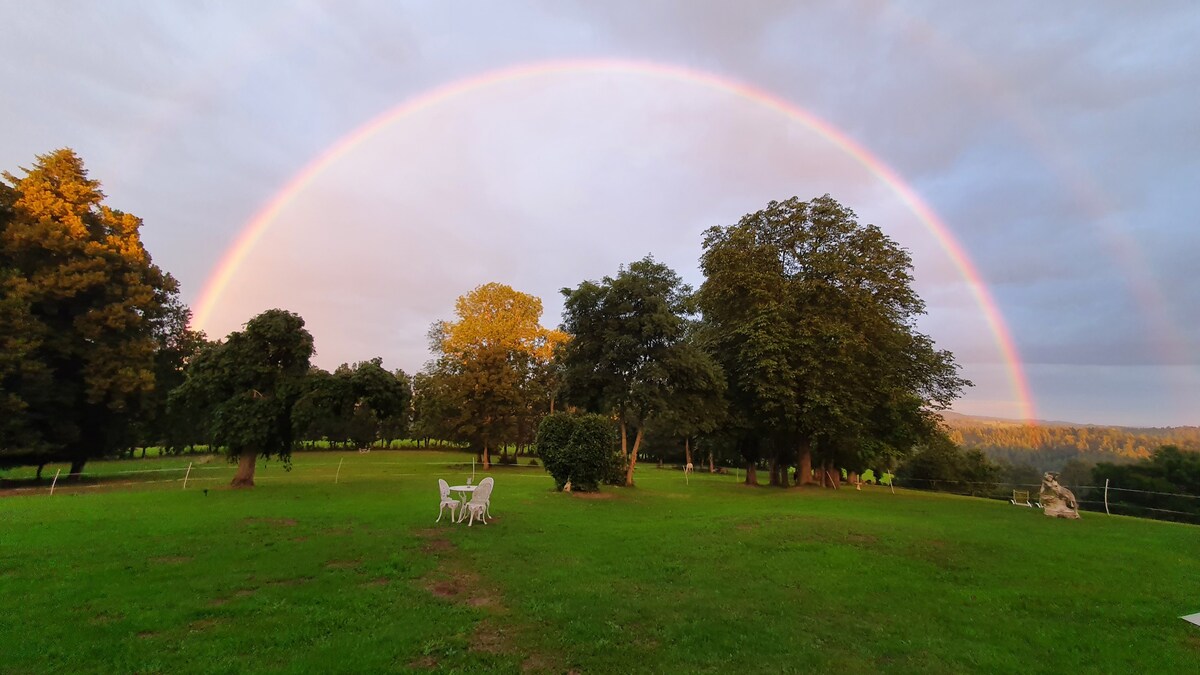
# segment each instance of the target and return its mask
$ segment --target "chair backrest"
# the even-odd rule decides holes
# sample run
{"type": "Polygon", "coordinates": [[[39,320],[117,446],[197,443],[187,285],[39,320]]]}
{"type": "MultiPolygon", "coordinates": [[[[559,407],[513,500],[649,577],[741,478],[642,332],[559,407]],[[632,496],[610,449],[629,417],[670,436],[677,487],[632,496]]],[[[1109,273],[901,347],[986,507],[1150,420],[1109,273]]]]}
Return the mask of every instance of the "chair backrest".
{"type": "Polygon", "coordinates": [[[440,494],[441,498],[445,499],[450,497],[450,489],[448,483],[443,479],[438,479],[440,494]]]}
{"type": "Polygon", "coordinates": [[[472,495],[471,502],[479,504],[485,503],[489,500],[494,484],[494,478],[488,477],[481,481],[472,495]]]}

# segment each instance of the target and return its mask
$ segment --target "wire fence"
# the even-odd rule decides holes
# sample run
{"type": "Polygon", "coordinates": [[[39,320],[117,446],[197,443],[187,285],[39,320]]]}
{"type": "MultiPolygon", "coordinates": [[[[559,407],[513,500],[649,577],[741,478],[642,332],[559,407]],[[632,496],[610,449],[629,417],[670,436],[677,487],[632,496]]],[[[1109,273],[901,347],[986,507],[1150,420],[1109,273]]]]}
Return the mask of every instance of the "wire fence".
{"type": "MultiPolygon", "coordinates": [[[[24,478],[0,481],[0,495],[65,494],[97,490],[178,485],[184,490],[197,483],[231,482],[238,469],[237,465],[210,457],[206,460],[188,462],[179,466],[149,469],[86,471],[70,476],[59,470],[32,485],[27,485],[34,479],[24,478]]],[[[418,461],[378,461],[367,459],[328,461],[305,461],[286,464],[275,462],[262,462],[255,468],[254,481],[302,480],[340,482],[346,478],[376,478],[428,476],[427,472],[379,470],[371,467],[399,467],[440,466],[471,474],[483,470],[482,463],[474,464],[469,457],[459,461],[422,462],[418,461]]],[[[514,476],[545,477],[540,465],[493,462],[491,470],[498,468],[514,476]]]]}
{"type": "MultiPolygon", "coordinates": [[[[210,456],[175,466],[149,469],[88,471],[69,478],[60,471],[34,485],[27,485],[28,480],[7,480],[14,485],[5,488],[0,481],[0,495],[65,494],[97,490],[178,485],[183,489],[196,485],[230,482],[238,467],[210,456]]],[[[1129,488],[1108,484],[1071,486],[1081,509],[1093,512],[1171,520],[1200,524],[1200,495],[1129,488]],[[1134,500],[1143,495],[1166,503],[1140,503],[1134,500]]],[[[332,461],[303,461],[284,464],[269,462],[258,464],[254,478],[255,482],[289,480],[303,480],[341,482],[343,477],[356,479],[425,476],[430,473],[388,470],[384,467],[442,466],[450,469],[475,472],[482,469],[482,465],[474,465],[465,457],[459,461],[401,461],[364,457],[348,461],[345,457],[332,461]]],[[[1028,491],[1033,499],[1040,487],[1041,483],[985,482],[892,477],[893,485],[903,489],[949,493],[1005,500],[1009,500],[1014,490],[1028,491]]],[[[494,463],[493,466],[517,476],[546,477],[540,465],[494,463]]]]}
{"type": "MultiPolygon", "coordinates": [[[[1155,491],[1106,485],[1091,485],[1067,486],[1075,495],[1081,510],[1117,515],[1126,515],[1178,521],[1200,524],[1200,496],[1186,493],[1155,491]],[[1162,505],[1150,505],[1129,499],[1139,495],[1147,495],[1153,498],[1176,499],[1183,500],[1179,508],[1166,508],[1162,505]],[[1195,505],[1195,510],[1183,510],[1184,505],[1195,505]]],[[[894,484],[898,487],[923,491],[946,492],[966,495],[1008,500],[1013,490],[1028,490],[1032,499],[1041,488],[1041,483],[986,482],[908,478],[893,478],[894,484]]]]}

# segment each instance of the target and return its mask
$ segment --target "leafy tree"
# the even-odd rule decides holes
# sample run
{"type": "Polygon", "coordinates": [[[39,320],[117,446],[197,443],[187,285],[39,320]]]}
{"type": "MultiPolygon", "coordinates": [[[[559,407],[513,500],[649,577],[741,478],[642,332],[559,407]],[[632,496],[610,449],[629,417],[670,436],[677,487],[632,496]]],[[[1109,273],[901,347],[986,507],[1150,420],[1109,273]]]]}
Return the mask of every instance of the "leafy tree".
{"type": "Polygon", "coordinates": [[[192,408],[204,414],[213,442],[226,448],[231,461],[237,461],[239,466],[231,485],[235,487],[252,487],[257,456],[276,457],[288,463],[294,446],[294,409],[304,390],[313,351],[313,338],[297,314],[273,308],[252,318],[241,331],[232,333],[225,340],[205,348],[187,368],[185,381],[171,396],[171,406],[192,408]]]}
{"type": "Polygon", "coordinates": [[[0,362],[0,461],[7,464],[70,460],[72,475],[80,473],[89,458],[108,455],[133,443],[133,424],[155,387],[156,327],[179,293],[176,281],[153,264],[140,239],[140,219],[104,205],[99,182],[89,178],[81,159],[69,148],[38,156],[35,164],[20,177],[6,172],[0,194],[0,362]]]}
{"type": "Polygon", "coordinates": [[[840,466],[866,466],[877,454],[902,453],[938,431],[934,410],[946,407],[969,382],[959,377],[951,354],[934,349],[932,341],[915,330],[915,321],[925,307],[912,288],[910,255],[873,225],[859,225],[853,212],[826,195],[806,203],[794,197],[744,217],[734,226],[710,228],[705,234],[701,267],[707,277],[698,295],[709,342],[727,377],[733,430],[747,464],[747,483],[755,482],[754,462],[770,459],[773,483],[786,484],[786,466],[793,457],[801,483],[808,480],[813,457],[823,464],[822,476],[838,476],[840,466]]]}
{"type": "MultiPolygon", "coordinates": [[[[526,439],[533,426],[532,420],[544,412],[553,399],[553,369],[549,365],[556,347],[567,338],[562,332],[546,329],[539,324],[542,307],[540,299],[498,283],[490,283],[478,287],[456,301],[456,321],[435,323],[430,332],[431,347],[440,357],[426,369],[428,378],[424,383],[437,398],[433,403],[444,420],[431,426],[442,426],[450,440],[466,441],[479,448],[484,467],[490,466],[490,450],[526,439]]],[[[426,412],[421,410],[422,426],[429,425],[426,412]]]]}
{"type": "Polygon", "coordinates": [[[1000,473],[1000,467],[991,462],[979,450],[964,450],[954,444],[942,433],[930,439],[906,459],[896,473],[898,480],[925,489],[983,496],[994,493],[1000,473]]]}
{"type": "Polygon", "coordinates": [[[695,312],[690,289],[671,268],[648,257],[621,268],[615,277],[605,277],[599,282],[585,281],[574,289],[564,288],[563,326],[572,337],[562,348],[564,386],[568,400],[589,410],[618,416],[622,459],[627,462],[625,484],[632,487],[634,472],[646,426],[675,407],[679,424],[684,424],[686,416],[680,408],[691,399],[712,395],[719,387],[720,377],[716,365],[688,336],[688,317],[695,312]],[[632,449],[627,445],[631,427],[634,437],[632,449]]]}

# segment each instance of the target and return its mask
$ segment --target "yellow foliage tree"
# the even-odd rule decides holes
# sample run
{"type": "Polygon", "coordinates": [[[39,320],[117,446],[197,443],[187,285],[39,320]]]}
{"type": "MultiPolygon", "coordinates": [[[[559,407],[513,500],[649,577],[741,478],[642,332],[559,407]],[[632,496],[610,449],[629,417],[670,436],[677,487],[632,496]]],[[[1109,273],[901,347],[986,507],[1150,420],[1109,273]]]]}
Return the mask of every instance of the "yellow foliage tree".
{"type": "Polygon", "coordinates": [[[460,355],[486,348],[525,353],[542,362],[547,362],[553,357],[554,349],[569,338],[563,331],[541,327],[540,320],[543,309],[542,301],[535,296],[518,291],[505,284],[493,282],[479,286],[456,300],[456,321],[439,323],[436,329],[441,341],[440,347],[443,353],[460,355]]]}
{"type": "Polygon", "coordinates": [[[569,339],[566,333],[541,326],[542,302],[538,297],[517,291],[507,285],[493,282],[479,286],[456,300],[455,320],[435,323],[431,331],[431,346],[442,355],[428,376],[442,382],[456,404],[448,408],[445,431],[457,440],[465,440],[480,448],[485,469],[490,465],[489,449],[494,446],[528,441],[539,415],[552,411],[557,379],[552,363],[556,347],[569,339]]]}

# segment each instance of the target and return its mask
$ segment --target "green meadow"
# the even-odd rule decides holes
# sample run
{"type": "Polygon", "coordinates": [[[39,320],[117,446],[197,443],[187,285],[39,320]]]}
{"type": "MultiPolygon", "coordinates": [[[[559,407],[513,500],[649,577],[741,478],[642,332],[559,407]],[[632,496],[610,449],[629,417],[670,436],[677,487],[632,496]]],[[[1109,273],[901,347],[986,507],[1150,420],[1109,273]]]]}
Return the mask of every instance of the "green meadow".
{"type": "Polygon", "coordinates": [[[484,527],[436,523],[438,478],[463,483],[470,472],[470,455],[451,452],[297,453],[290,473],[277,462],[261,463],[256,489],[235,491],[224,487],[234,471],[219,459],[195,465],[186,490],[178,480],[193,457],[90,463],[89,470],[110,476],[98,484],[6,493],[0,500],[0,672],[78,672],[849,672],[1194,673],[1200,660],[1200,629],[1177,618],[1200,610],[1200,527],[1088,513],[1072,523],[997,501],[878,488],[832,490],[747,488],[732,477],[639,466],[636,489],[606,487],[600,495],[558,494],[540,466],[494,466],[493,520],[484,527]]]}

